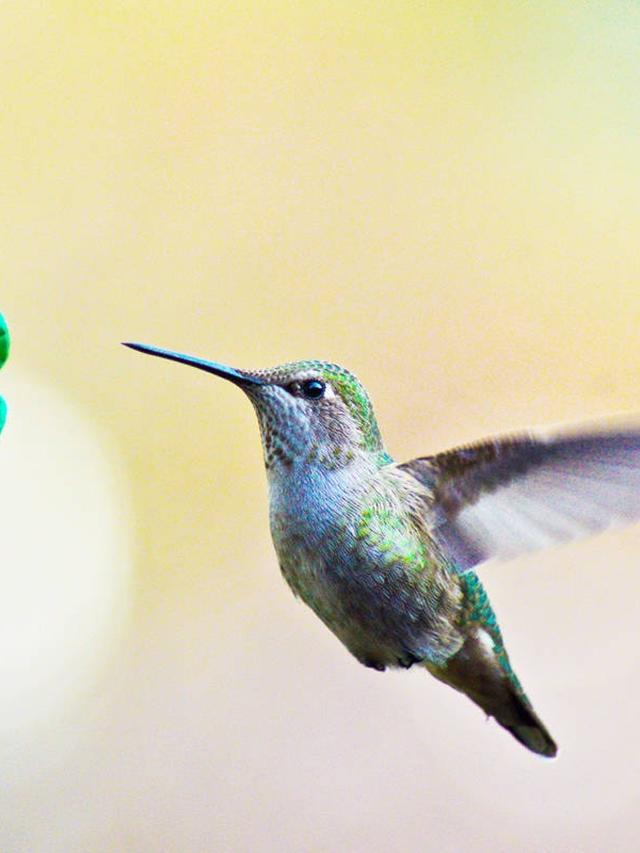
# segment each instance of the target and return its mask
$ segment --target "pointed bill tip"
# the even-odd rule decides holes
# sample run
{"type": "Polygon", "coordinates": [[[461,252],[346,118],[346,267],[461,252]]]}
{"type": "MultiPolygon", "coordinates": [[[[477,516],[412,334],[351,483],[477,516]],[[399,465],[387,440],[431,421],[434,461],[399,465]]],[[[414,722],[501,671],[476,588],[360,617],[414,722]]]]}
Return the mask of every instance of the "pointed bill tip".
{"type": "Polygon", "coordinates": [[[133,342],[120,342],[123,346],[139,351],[147,351],[144,345],[133,342]]]}

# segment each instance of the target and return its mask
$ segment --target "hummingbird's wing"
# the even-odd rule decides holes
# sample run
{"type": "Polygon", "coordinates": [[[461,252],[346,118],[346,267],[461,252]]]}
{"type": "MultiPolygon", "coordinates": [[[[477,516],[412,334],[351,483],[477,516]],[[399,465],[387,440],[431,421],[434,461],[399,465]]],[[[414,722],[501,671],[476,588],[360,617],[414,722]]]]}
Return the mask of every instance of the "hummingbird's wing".
{"type": "Polygon", "coordinates": [[[561,433],[534,432],[488,440],[435,455],[416,459],[398,466],[419,481],[431,495],[428,512],[434,538],[462,572],[489,559],[508,559],[524,552],[536,550],[640,519],[640,426],[603,430],[591,429],[561,433]]]}

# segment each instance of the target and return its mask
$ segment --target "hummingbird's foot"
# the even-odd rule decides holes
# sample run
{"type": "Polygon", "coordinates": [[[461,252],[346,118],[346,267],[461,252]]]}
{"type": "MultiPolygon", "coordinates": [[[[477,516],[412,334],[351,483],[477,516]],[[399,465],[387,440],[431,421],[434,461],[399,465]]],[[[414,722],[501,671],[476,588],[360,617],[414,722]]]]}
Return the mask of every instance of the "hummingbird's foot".
{"type": "Polygon", "coordinates": [[[382,672],[386,670],[386,666],[378,660],[371,658],[365,658],[360,661],[368,668],[372,668],[376,670],[382,672]]]}
{"type": "Polygon", "coordinates": [[[415,655],[411,652],[405,652],[404,656],[398,659],[398,664],[400,667],[408,669],[415,664],[422,662],[423,658],[415,655]]]}

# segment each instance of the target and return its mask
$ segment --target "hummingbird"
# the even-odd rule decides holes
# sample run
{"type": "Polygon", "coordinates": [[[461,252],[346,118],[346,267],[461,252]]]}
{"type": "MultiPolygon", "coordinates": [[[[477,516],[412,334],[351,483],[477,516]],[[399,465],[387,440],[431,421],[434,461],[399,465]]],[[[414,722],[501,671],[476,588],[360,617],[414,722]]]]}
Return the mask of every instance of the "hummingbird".
{"type": "Polygon", "coordinates": [[[362,665],[375,669],[420,667],[473,701],[526,748],[544,757],[555,757],[558,748],[523,689],[513,670],[494,611],[475,569],[491,559],[507,559],[640,518],[640,428],[628,426],[529,431],[486,440],[398,464],[386,451],[367,390],[351,372],[336,364],[315,360],[297,361],[268,369],[245,370],[140,343],[125,343],[134,350],[186,364],[228,380],[243,390],[257,413],[268,483],[270,528],[282,575],[296,596],[308,605],[362,665]]]}

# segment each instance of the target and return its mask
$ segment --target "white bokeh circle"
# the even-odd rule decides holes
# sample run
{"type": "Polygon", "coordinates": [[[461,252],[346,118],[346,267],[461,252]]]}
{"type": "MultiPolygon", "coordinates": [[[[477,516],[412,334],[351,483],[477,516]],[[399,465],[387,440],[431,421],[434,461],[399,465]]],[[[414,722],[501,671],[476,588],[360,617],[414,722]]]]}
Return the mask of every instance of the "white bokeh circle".
{"type": "Polygon", "coordinates": [[[129,613],[131,568],[127,492],[118,461],[107,442],[81,410],[55,390],[18,373],[11,365],[2,374],[2,391],[9,405],[8,419],[0,440],[0,569],[2,592],[0,599],[0,737],[16,735],[51,720],[93,683],[124,627],[129,613]]]}

